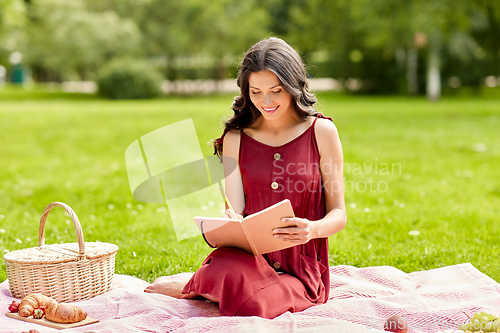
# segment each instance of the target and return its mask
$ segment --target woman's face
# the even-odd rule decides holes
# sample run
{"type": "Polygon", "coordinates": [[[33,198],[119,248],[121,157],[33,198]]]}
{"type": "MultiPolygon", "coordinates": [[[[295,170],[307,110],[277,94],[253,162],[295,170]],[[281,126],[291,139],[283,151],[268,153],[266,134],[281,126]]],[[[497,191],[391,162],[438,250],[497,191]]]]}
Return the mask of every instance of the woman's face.
{"type": "Polygon", "coordinates": [[[275,119],[284,114],[291,112],[293,113],[292,104],[292,96],[287,92],[284,89],[281,85],[276,75],[272,72],[267,70],[262,71],[250,74],[249,79],[249,94],[252,102],[261,113],[265,119],[275,119]]]}

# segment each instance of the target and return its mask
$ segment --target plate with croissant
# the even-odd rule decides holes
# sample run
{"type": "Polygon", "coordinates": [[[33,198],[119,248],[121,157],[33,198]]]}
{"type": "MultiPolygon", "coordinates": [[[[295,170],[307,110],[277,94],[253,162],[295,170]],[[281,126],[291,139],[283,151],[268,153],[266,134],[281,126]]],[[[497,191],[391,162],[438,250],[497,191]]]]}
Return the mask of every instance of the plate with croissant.
{"type": "Polygon", "coordinates": [[[46,326],[59,329],[68,328],[86,325],[98,322],[98,320],[88,317],[86,312],[80,308],[71,304],[65,303],[59,303],[50,297],[45,296],[39,293],[29,294],[23,298],[19,305],[14,302],[9,308],[10,312],[6,313],[6,316],[17,319],[46,326]]]}

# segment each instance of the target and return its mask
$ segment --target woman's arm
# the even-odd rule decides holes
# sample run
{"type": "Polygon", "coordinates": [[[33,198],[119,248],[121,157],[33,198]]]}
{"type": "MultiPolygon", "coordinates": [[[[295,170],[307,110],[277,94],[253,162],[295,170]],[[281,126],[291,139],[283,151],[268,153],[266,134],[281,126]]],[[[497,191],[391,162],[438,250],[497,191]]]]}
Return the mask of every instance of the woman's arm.
{"type": "Polygon", "coordinates": [[[284,240],[302,244],[307,242],[311,239],[317,238],[328,237],[342,230],[345,226],[347,221],[344,197],[343,168],[343,159],[342,148],[336,127],[329,119],[318,119],[315,125],[316,139],[318,145],[320,156],[320,167],[325,195],[326,213],[325,217],[316,221],[311,221],[301,218],[291,218],[281,219],[286,223],[294,223],[298,226],[295,228],[285,228],[275,229],[275,236],[284,240]]]}
{"type": "Polygon", "coordinates": [[[327,214],[323,219],[316,221],[311,225],[312,233],[312,238],[328,237],[340,231],[345,227],[347,219],[346,214],[344,194],[343,169],[343,156],[341,144],[337,129],[333,122],[327,119],[318,119],[316,123],[316,138],[320,154],[320,166],[325,196],[326,210],[327,214]]]}
{"type": "Polygon", "coordinates": [[[223,159],[234,159],[236,162],[236,168],[234,168],[234,161],[224,161],[225,187],[225,193],[234,209],[236,214],[244,215],[243,213],[245,202],[242,179],[239,167],[239,157],[240,133],[235,131],[230,131],[224,136],[223,147],[223,159]]]}

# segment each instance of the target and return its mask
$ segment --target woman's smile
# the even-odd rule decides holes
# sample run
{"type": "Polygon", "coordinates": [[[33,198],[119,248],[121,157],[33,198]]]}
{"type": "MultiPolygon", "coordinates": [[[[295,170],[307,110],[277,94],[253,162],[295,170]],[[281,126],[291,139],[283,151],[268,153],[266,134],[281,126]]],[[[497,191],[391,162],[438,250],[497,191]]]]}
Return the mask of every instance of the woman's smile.
{"type": "Polygon", "coordinates": [[[278,110],[279,106],[278,104],[278,106],[271,108],[266,108],[262,107],[262,108],[264,111],[265,112],[269,114],[271,114],[278,110]]]}

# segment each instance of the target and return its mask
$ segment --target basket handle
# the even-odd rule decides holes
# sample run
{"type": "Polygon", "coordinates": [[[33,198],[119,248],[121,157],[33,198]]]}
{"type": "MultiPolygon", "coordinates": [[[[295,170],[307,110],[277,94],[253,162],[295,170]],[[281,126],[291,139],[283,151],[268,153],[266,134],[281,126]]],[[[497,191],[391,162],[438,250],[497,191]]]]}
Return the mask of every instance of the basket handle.
{"type": "Polygon", "coordinates": [[[70,217],[73,222],[76,232],[79,247],[78,260],[82,260],[86,258],[85,253],[85,245],[84,238],[81,226],[78,218],[76,214],[71,207],[64,203],[60,202],[53,202],[47,206],[44,210],[40,220],[39,231],[39,247],[45,245],[45,226],[48,215],[53,208],[58,207],[62,207],[68,213],[70,217]]]}

